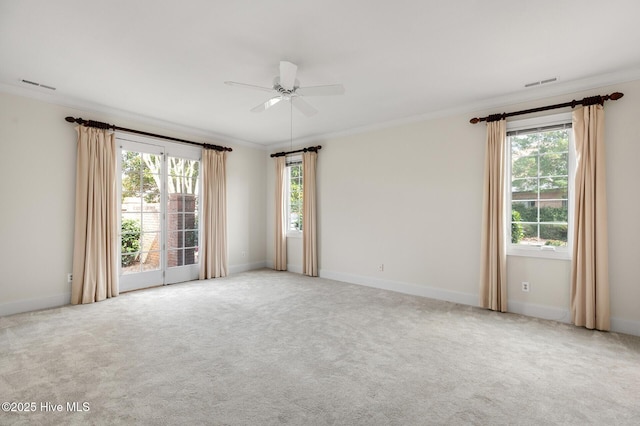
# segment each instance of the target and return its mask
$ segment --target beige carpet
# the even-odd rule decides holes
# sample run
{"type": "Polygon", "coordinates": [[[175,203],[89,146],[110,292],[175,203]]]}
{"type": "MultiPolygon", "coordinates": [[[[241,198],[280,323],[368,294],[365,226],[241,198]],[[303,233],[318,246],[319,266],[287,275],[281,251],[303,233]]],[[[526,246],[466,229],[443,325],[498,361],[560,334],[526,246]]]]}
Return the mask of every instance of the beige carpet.
{"type": "Polygon", "coordinates": [[[0,424],[37,424],[260,425],[281,424],[304,425],[555,424],[640,425],[640,338],[613,333],[594,332],[564,324],[479,309],[289,273],[262,270],[209,281],[182,284],[129,293],[101,303],[48,310],[0,318],[0,401],[36,404],[36,412],[0,412],[0,424]],[[62,412],[44,411],[62,404],[62,412]]]}

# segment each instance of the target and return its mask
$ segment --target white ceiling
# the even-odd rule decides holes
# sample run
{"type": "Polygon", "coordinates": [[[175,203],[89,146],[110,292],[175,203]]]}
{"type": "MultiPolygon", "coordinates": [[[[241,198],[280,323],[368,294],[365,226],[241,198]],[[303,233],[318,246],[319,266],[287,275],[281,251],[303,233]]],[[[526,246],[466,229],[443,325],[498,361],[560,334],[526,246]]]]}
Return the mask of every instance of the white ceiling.
{"type": "Polygon", "coordinates": [[[636,0],[441,0],[228,0],[192,0],[170,1],[146,0],[0,0],[0,90],[38,94],[58,103],[162,122],[167,127],[186,127],[225,141],[239,140],[264,145],[275,145],[290,141],[290,108],[285,101],[260,114],[248,110],[269,98],[269,94],[222,84],[229,80],[270,87],[282,59],[297,64],[300,86],[342,83],[347,90],[343,96],[305,98],[320,111],[310,119],[293,110],[293,138],[307,140],[424,117],[496,107],[522,101],[640,78],[640,2],[636,0]],[[55,92],[24,85],[22,78],[58,88],[55,92]],[[555,77],[558,82],[527,89],[524,84],[555,77]]]}

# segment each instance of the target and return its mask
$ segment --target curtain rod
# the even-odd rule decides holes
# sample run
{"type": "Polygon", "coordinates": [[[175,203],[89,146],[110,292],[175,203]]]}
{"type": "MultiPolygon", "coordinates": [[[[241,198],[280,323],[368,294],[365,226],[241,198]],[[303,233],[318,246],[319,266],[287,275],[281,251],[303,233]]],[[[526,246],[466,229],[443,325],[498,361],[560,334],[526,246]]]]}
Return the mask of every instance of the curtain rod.
{"type": "Polygon", "coordinates": [[[492,122],[501,120],[508,117],[555,109],[571,106],[569,107],[573,108],[578,105],[588,106],[598,104],[603,105],[606,100],[617,100],[623,97],[625,95],[619,92],[615,92],[609,95],[586,97],[579,101],[573,100],[569,102],[519,111],[509,113],[495,114],[480,118],[473,118],[469,121],[472,125],[482,121],[492,122]]]}
{"type": "Polygon", "coordinates": [[[270,157],[279,157],[301,152],[316,152],[316,153],[323,147],[319,145],[317,146],[313,146],[305,148],[287,152],[281,152],[275,153],[270,155],[270,157]]]}
{"type": "Polygon", "coordinates": [[[232,151],[232,148],[217,145],[195,142],[177,138],[170,137],[152,133],[120,127],[115,125],[91,120],[85,120],[81,118],[76,118],[69,116],[64,119],[71,123],[75,123],[89,127],[104,129],[108,129],[121,131],[131,133],[154,137],[200,146],[207,149],[211,149],[219,151],[232,151]]]}

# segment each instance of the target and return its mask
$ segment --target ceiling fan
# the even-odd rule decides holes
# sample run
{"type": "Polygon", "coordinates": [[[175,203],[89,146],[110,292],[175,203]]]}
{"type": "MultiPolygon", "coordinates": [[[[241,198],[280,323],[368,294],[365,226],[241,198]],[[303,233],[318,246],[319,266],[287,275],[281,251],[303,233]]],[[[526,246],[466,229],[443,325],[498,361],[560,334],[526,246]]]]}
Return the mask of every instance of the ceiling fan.
{"type": "Polygon", "coordinates": [[[344,94],[345,90],[341,84],[303,87],[299,87],[299,82],[296,78],[297,69],[297,65],[286,61],[280,61],[280,74],[274,78],[273,85],[271,88],[242,83],[231,81],[224,81],[228,85],[242,87],[274,93],[271,98],[251,109],[252,112],[262,112],[283,100],[288,101],[306,116],[312,116],[318,112],[315,108],[305,101],[302,97],[309,96],[319,96],[340,95],[344,94]]]}

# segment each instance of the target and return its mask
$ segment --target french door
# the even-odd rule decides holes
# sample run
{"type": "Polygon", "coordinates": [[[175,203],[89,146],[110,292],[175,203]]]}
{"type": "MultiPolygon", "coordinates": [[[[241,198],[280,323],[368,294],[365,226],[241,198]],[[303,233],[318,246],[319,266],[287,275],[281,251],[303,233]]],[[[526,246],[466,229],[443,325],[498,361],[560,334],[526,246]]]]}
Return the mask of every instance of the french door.
{"type": "Polygon", "coordinates": [[[126,135],[118,138],[119,150],[118,170],[120,193],[120,234],[119,243],[120,269],[120,290],[124,291],[197,279],[199,272],[198,250],[200,237],[198,216],[200,201],[199,179],[201,149],[171,143],[126,135]]]}

